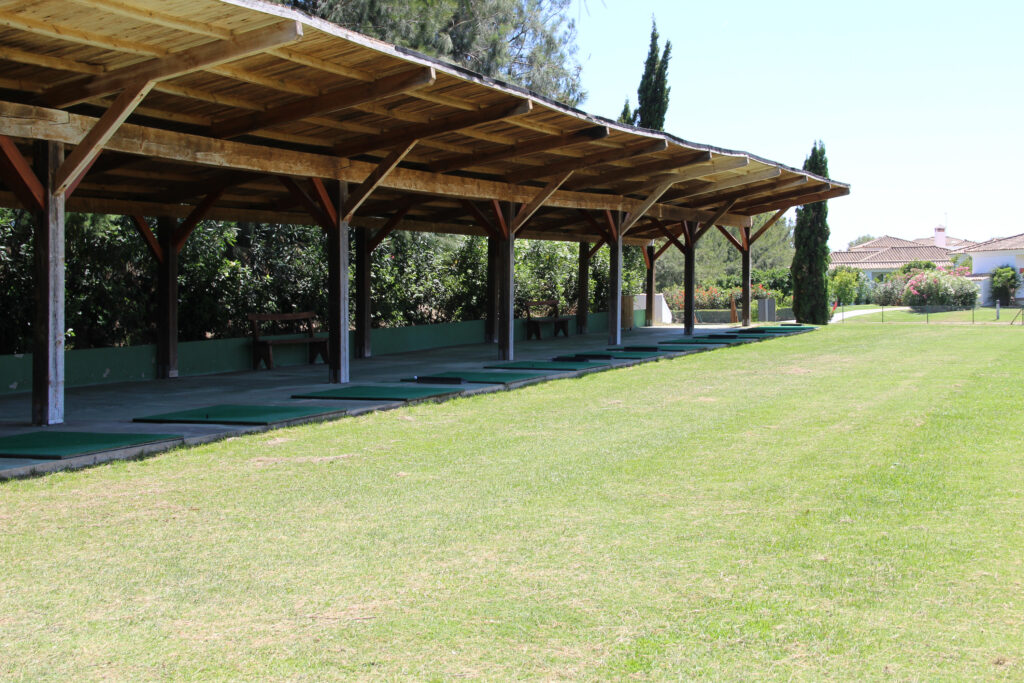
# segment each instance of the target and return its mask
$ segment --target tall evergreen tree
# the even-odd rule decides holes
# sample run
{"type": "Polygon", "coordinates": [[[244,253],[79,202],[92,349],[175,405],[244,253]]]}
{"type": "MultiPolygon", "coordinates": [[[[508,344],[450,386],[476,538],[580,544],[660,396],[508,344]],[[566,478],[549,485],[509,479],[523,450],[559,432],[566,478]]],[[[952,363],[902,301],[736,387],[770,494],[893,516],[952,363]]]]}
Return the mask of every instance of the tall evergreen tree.
{"type": "MultiPolygon", "coordinates": [[[[829,320],[829,308],[827,290],[827,271],[829,260],[829,250],[827,244],[830,232],[827,222],[827,202],[821,201],[798,208],[794,233],[795,251],[791,268],[795,317],[798,322],[817,324],[827,324],[829,320]]],[[[816,141],[802,168],[823,177],[828,177],[827,158],[823,142],[816,141]]]]}
{"type": "Polygon", "coordinates": [[[666,41],[664,48],[659,57],[659,34],[653,17],[649,51],[645,62],[644,71],[637,92],[639,104],[631,111],[628,98],[619,119],[620,122],[627,123],[654,130],[663,130],[670,97],[670,89],[667,84],[668,67],[671,56],[671,41],[666,41]]]}

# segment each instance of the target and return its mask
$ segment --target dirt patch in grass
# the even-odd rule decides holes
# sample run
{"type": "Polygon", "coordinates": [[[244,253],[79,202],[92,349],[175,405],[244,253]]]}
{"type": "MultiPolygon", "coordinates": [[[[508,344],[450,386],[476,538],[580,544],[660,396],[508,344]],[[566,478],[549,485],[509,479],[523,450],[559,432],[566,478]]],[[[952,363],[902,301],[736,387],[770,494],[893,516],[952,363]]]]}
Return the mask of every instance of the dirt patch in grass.
{"type": "Polygon", "coordinates": [[[339,455],[319,456],[279,457],[270,457],[262,456],[251,459],[250,462],[258,466],[287,463],[293,463],[297,464],[304,463],[328,463],[345,460],[356,456],[353,454],[337,454],[339,455]]]}

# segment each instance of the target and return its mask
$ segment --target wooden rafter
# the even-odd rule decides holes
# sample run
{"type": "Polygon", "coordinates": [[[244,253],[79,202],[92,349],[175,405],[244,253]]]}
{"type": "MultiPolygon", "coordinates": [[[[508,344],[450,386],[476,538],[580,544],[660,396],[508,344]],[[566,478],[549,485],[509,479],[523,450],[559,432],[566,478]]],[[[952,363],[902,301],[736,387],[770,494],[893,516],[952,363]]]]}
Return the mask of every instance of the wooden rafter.
{"type": "MultiPolygon", "coordinates": [[[[171,160],[192,164],[299,177],[318,177],[360,183],[374,168],[373,164],[318,154],[267,147],[151,128],[125,122],[108,142],[106,148],[112,151],[138,154],[141,149],[151,158],[171,160]]],[[[407,192],[462,199],[498,199],[515,203],[527,203],[534,194],[534,188],[495,181],[431,173],[405,168],[397,168],[388,177],[383,186],[407,192]]],[[[96,119],[71,113],[0,101],[0,134],[76,144],[95,123],[96,119]]],[[[641,202],[620,196],[559,190],[548,201],[548,205],[563,208],[631,210],[641,202]]],[[[707,219],[709,212],[658,204],[648,214],[671,221],[707,219]]],[[[749,224],[749,217],[731,214],[719,222],[736,226],[749,224]]],[[[663,147],[668,143],[662,140],[648,148],[663,147]]],[[[624,152],[616,150],[616,158],[624,152]]],[[[635,153],[645,152],[634,148],[635,153]]]]}
{"type": "Polygon", "coordinates": [[[31,211],[43,211],[45,207],[45,190],[29,163],[24,157],[11,138],[0,134],[0,177],[11,190],[25,208],[31,211]]]}
{"type": "Polygon", "coordinates": [[[699,179],[704,179],[722,173],[745,167],[750,164],[750,159],[746,157],[732,156],[724,156],[692,164],[669,173],[663,173],[655,175],[648,180],[621,186],[619,191],[628,192],[635,192],[659,185],[665,182],[681,183],[699,179]]]}
{"type": "Polygon", "coordinates": [[[503,239],[507,239],[512,236],[510,229],[505,217],[503,209],[499,200],[495,199],[491,199],[491,207],[495,217],[495,225],[502,235],[503,239]]]}
{"type": "Polygon", "coordinates": [[[719,222],[732,208],[736,203],[736,199],[726,203],[713,214],[711,218],[705,221],[694,231],[694,242],[698,241],[708,230],[719,222]]]}
{"type": "Polygon", "coordinates": [[[711,152],[702,152],[695,157],[691,156],[684,160],[675,157],[671,158],[631,164],[627,167],[622,167],[596,175],[586,176],[578,176],[568,186],[573,189],[594,188],[599,187],[623,180],[645,176],[663,171],[676,170],[686,168],[696,168],[711,161],[711,152]]]}
{"type": "MultiPolygon", "coordinates": [[[[687,251],[687,246],[680,242],[677,234],[668,229],[661,221],[655,219],[650,222],[669,240],[658,253],[659,257],[669,244],[675,245],[684,255],[687,251]]],[[[684,235],[689,239],[685,225],[680,225],[680,234],[684,235]]]]}
{"type": "Polygon", "coordinates": [[[778,196],[756,200],[762,202],[758,204],[748,204],[738,205],[745,213],[754,214],[777,210],[783,206],[789,207],[814,203],[849,194],[849,187],[831,187],[826,184],[817,184],[818,191],[813,191],[809,188],[805,190],[788,193],[778,196]]]}
{"type": "Polygon", "coordinates": [[[668,145],[667,140],[658,140],[622,148],[605,150],[581,157],[560,162],[538,166],[533,166],[507,174],[503,177],[507,182],[516,183],[528,180],[557,175],[569,171],[574,171],[594,165],[657,153],[667,149],[668,145]]]}
{"type": "Polygon", "coordinates": [[[620,227],[620,234],[625,235],[667,191],[671,188],[674,182],[670,181],[656,187],[643,201],[639,207],[632,209],[620,227]]]}
{"type": "Polygon", "coordinates": [[[309,183],[312,196],[332,226],[337,225],[338,221],[338,216],[337,209],[328,192],[326,187],[320,178],[310,178],[309,183]]]}
{"type": "Polygon", "coordinates": [[[369,251],[371,252],[389,235],[394,231],[413,206],[414,202],[408,201],[396,211],[381,228],[376,231],[369,239],[367,245],[369,251]]]}
{"type": "Polygon", "coordinates": [[[144,216],[140,214],[131,214],[131,218],[134,226],[144,240],[152,255],[158,263],[163,263],[164,259],[164,254],[156,237],[144,216]]]}
{"type": "Polygon", "coordinates": [[[126,87],[92,128],[64,161],[57,173],[55,190],[57,194],[69,193],[69,189],[73,190],[72,185],[76,186],[102,151],[104,146],[153,87],[153,82],[137,82],[126,87]]]}
{"type": "Polygon", "coordinates": [[[604,241],[613,239],[614,232],[609,232],[608,226],[604,225],[599,221],[587,210],[580,209],[578,212],[602,237],[604,241]]]}
{"type": "Polygon", "coordinates": [[[608,242],[607,238],[602,236],[594,245],[588,252],[588,259],[592,258],[600,249],[603,246],[608,242]]]}
{"type": "MultiPolygon", "coordinates": [[[[717,204],[734,199],[745,202],[765,194],[776,194],[786,189],[797,187],[806,184],[809,179],[805,176],[800,176],[787,178],[783,176],[773,180],[763,181],[742,187],[728,192],[705,195],[694,200],[687,200],[687,204],[692,207],[703,207],[709,204],[717,204]]],[[[665,200],[670,201],[670,197],[665,200]]]]}
{"type": "Polygon", "coordinates": [[[283,176],[278,176],[278,181],[288,190],[295,202],[304,208],[305,210],[324,231],[331,231],[338,223],[332,222],[329,216],[325,212],[318,200],[310,196],[299,184],[294,178],[283,176]]]}
{"type": "Polygon", "coordinates": [[[750,244],[754,243],[771,227],[779,220],[780,220],[789,207],[780,209],[760,228],[750,237],[750,244]]]}
{"type": "Polygon", "coordinates": [[[736,249],[741,252],[745,250],[743,244],[730,232],[724,227],[719,225],[717,228],[736,249]]]}
{"type": "Polygon", "coordinates": [[[532,103],[527,100],[519,100],[510,104],[494,105],[479,110],[464,112],[444,117],[424,123],[410,125],[388,130],[377,136],[359,136],[356,140],[341,142],[332,149],[336,154],[346,157],[380,149],[391,148],[413,141],[462,130],[473,126],[514,117],[529,113],[532,109],[532,103]]]}
{"type": "Polygon", "coordinates": [[[219,41],[108,73],[84,78],[52,88],[39,96],[38,101],[48,106],[64,107],[93,98],[118,92],[137,82],[155,82],[170,79],[186,73],[214,66],[259,52],[271,47],[301,40],[303,33],[302,23],[290,20],[267,29],[260,29],[243,34],[231,41],[219,41]]]}
{"type": "Polygon", "coordinates": [[[512,234],[518,233],[527,222],[559,188],[572,175],[573,171],[568,171],[551,181],[537,192],[537,193],[528,203],[524,204],[514,218],[510,227],[512,234]]]}
{"type": "Polygon", "coordinates": [[[221,187],[214,190],[203,199],[186,217],[178,227],[174,234],[173,245],[175,251],[179,253],[190,235],[201,220],[206,217],[207,213],[220,198],[226,189],[226,187],[221,187]]]}
{"type": "Polygon", "coordinates": [[[502,239],[502,236],[496,226],[476,204],[476,203],[470,200],[461,200],[461,203],[464,208],[490,236],[495,239],[502,239]]]}
{"type": "Polygon", "coordinates": [[[595,126],[564,135],[543,137],[491,150],[441,159],[428,165],[429,170],[436,172],[443,172],[482,165],[487,163],[556,149],[602,139],[609,135],[609,129],[605,126],[595,126]]]}
{"type": "Polygon", "coordinates": [[[752,184],[775,178],[781,175],[781,170],[776,167],[770,167],[765,169],[715,182],[703,187],[683,192],[670,198],[673,202],[686,200],[716,193],[723,190],[752,184]]]}
{"type": "Polygon", "coordinates": [[[231,138],[264,128],[305,118],[311,116],[340,111],[428,86],[434,83],[436,76],[433,67],[424,67],[385,77],[371,83],[360,83],[348,86],[314,97],[310,97],[259,112],[245,114],[215,123],[210,127],[209,132],[212,137],[231,138]]]}
{"type": "Polygon", "coordinates": [[[369,196],[396,167],[415,145],[417,141],[413,141],[404,144],[390,152],[349,196],[345,204],[342,221],[347,222],[351,221],[352,217],[369,196]]]}

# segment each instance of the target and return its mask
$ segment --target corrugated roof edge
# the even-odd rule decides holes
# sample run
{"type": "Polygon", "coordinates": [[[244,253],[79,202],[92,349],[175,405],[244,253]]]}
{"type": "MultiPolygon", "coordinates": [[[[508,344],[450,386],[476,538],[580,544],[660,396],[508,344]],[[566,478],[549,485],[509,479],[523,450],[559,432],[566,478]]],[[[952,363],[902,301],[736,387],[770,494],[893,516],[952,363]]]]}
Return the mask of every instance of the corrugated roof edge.
{"type": "Polygon", "coordinates": [[[661,138],[685,148],[730,156],[740,156],[827,183],[849,189],[851,184],[825,177],[744,151],[728,149],[691,141],[663,131],[657,131],[629,125],[581,110],[521,86],[490,77],[441,59],[407,48],[394,45],[351,30],[292,8],[260,0],[219,0],[225,4],[230,4],[247,9],[301,22],[324,32],[359,44],[366,48],[403,58],[411,58],[427,66],[438,68],[450,74],[488,86],[531,98],[550,107],[592,122],[613,127],[619,130],[653,138],[661,138]]]}

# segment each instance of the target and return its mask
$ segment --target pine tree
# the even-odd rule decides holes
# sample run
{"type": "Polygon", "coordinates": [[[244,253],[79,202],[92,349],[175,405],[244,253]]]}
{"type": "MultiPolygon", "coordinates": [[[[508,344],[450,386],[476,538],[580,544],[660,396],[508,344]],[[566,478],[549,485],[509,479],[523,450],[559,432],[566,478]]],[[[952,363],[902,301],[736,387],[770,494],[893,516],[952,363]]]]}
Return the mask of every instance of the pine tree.
{"type": "Polygon", "coordinates": [[[620,122],[627,123],[654,130],[663,130],[669,102],[670,90],[667,84],[668,63],[671,57],[671,41],[666,41],[664,49],[659,57],[659,35],[655,22],[652,18],[652,26],[649,51],[645,62],[644,71],[637,91],[638,104],[636,109],[630,110],[628,97],[619,118],[620,122]]]}
{"type": "MultiPolygon", "coordinates": [[[[794,234],[795,251],[791,268],[793,287],[793,306],[797,322],[815,324],[827,324],[829,320],[829,306],[827,298],[827,270],[829,261],[827,211],[827,202],[823,201],[802,206],[798,209],[794,234]]],[[[823,142],[816,141],[802,168],[823,177],[828,177],[827,159],[823,142]]]]}

